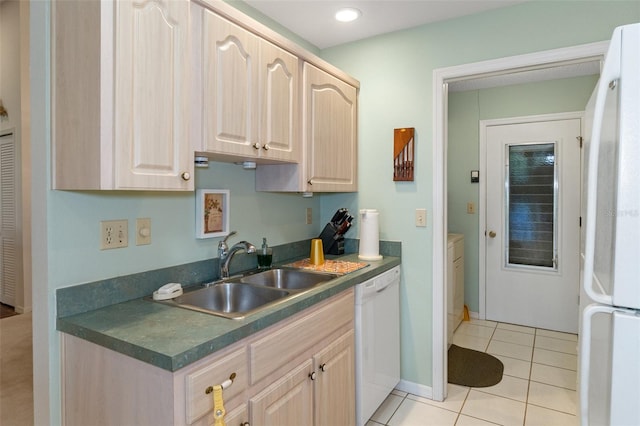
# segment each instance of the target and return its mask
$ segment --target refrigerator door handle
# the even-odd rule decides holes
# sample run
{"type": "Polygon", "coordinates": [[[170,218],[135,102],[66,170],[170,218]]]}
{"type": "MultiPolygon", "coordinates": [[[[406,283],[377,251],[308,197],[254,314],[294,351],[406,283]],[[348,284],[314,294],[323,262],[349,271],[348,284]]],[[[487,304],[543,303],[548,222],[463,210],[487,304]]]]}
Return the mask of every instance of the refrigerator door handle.
{"type": "Polygon", "coordinates": [[[597,184],[599,152],[606,97],[610,82],[620,78],[621,69],[620,65],[621,39],[621,29],[617,28],[612,37],[603,69],[599,80],[595,105],[592,130],[592,138],[589,155],[589,160],[587,173],[590,178],[588,179],[587,194],[586,230],[585,235],[585,259],[583,284],[586,294],[593,300],[600,303],[612,305],[613,299],[612,295],[607,295],[593,291],[593,282],[594,262],[597,203],[597,184]]]}
{"type": "Polygon", "coordinates": [[[595,314],[601,313],[612,314],[615,312],[621,312],[635,315],[636,311],[632,310],[610,306],[606,306],[598,304],[590,304],[584,310],[582,316],[582,328],[580,338],[580,364],[579,368],[580,380],[579,386],[580,404],[580,418],[581,426],[589,426],[589,407],[588,403],[589,399],[590,361],[591,354],[590,349],[591,341],[592,319],[595,314]]]}

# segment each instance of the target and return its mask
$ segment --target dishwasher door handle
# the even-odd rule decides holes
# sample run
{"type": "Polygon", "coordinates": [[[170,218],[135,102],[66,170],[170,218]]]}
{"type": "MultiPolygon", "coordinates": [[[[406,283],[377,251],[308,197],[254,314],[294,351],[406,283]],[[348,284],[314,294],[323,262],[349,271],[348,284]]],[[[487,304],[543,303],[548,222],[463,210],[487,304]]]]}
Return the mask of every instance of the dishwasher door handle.
{"type": "Polygon", "coordinates": [[[388,284],[383,287],[376,290],[376,293],[380,293],[384,292],[388,287],[389,289],[390,284],[388,284]]]}
{"type": "Polygon", "coordinates": [[[388,283],[375,291],[378,293],[384,292],[387,289],[397,284],[399,284],[399,281],[394,281],[396,280],[388,282],[388,283]]]}

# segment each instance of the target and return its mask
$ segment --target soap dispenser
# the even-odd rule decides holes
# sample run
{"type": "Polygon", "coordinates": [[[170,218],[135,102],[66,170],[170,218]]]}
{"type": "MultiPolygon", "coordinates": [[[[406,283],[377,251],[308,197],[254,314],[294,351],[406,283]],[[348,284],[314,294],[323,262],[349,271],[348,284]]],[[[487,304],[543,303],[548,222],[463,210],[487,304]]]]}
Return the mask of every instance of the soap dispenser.
{"type": "Polygon", "coordinates": [[[270,269],[272,264],[272,249],[268,246],[266,237],[263,237],[263,241],[261,249],[257,256],[258,264],[258,269],[270,269]]]}

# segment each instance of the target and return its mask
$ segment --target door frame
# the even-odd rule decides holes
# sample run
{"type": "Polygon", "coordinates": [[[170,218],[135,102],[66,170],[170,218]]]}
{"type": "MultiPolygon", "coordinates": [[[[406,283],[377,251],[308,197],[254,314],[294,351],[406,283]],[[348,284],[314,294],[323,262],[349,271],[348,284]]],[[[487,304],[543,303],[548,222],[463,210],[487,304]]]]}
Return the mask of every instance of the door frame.
{"type": "MultiPolygon", "coordinates": [[[[556,113],[484,120],[479,120],[479,170],[480,176],[486,177],[487,170],[486,163],[487,157],[486,146],[487,142],[486,137],[486,131],[488,127],[504,125],[534,123],[575,119],[580,119],[581,132],[584,120],[584,111],[572,111],[574,112],[556,113]]],[[[478,261],[479,275],[479,306],[478,319],[486,319],[486,238],[485,234],[486,228],[486,209],[487,179],[482,179],[479,188],[478,213],[478,221],[479,225],[478,230],[479,245],[478,250],[479,257],[478,261]]],[[[582,161],[580,167],[580,174],[582,177],[582,161]]]]}
{"type": "Polygon", "coordinates": [[[446,265],[447,239],[447,129],[448,122],[447,113],[447,82],[459,81],[494,75],[505,75],[535,69],[549,68],[570,63],[577,63],[603,59],[610,41],[598,42],[497,59],[442,68],[434,69],[432,76],[433,109],[432,116],[432,168],[433,178],[432,207],[433,213],[432,264],[432,383],[431,396],[433,400],[442,401],[446,397],[447,383],[446,359],[447,355],[446,265]]]}

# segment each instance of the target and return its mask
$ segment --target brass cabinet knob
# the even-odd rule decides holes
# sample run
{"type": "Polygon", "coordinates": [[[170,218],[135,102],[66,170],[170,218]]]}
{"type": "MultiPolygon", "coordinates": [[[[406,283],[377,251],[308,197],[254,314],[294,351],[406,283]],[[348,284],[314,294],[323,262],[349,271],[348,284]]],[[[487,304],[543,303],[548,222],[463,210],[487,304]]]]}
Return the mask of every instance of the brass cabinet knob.
{"type": "Polygon", "coordinates": [[[256,143],[253,144],[252,147],[257,150],[259,150],[261,148],[261,144],[256,142],[256,143]]]}
{"type": "Polygon", "coordinates": [[[181,175],[182,179],[186,181],[189,181],[191,177],[191,176],[189,172],[183,172],[181,175]]]}
{"type": "Polygon", "coordinates": [[[316,372],[314,371],[313,373],[312,371],[309,375],[309,377],[311,380],[315,380],[316,378],[316,372]]]}
{"type": "Polygon", "coordinates": [[[491,238],[495,238],[497,234],[495,233],[497,232],[491,231],[489,233],[489,237],[491,238]]]}

